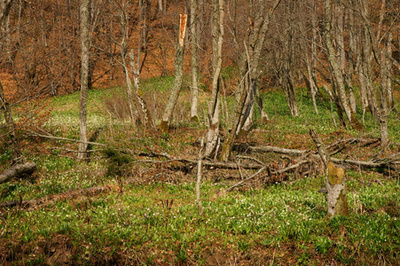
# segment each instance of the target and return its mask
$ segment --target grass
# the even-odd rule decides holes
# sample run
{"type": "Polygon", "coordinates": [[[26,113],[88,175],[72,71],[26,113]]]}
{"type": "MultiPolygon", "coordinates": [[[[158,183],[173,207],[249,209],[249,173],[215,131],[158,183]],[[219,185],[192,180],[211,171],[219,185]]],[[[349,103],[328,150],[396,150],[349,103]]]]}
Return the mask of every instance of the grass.
{"type": "MultiPolygon", "coordinates": [[[[123,87],[89,91],[89,132],[102,128],[98,141],[108,144],[121,153],[109,152],[109,158],[105,158],[106,152],[100,150],[92,154],[91,163],[78,162],[65,148],[74,149],[76,145],[58,141],[31,140],[24,150],[26,158],[36,162],[38,169],[32,179],[18,180],[0,185],[0,202],[36,199],[55,194],[63,194],[95,186],[108,186],[109,192],[87,197],[67,198],[41,207],[0,209],[0,263],[43,265],[41,264],[188,264],[205,265],[228,264],[256,265],[277,264],[353,264],[375,265],[381,263],[396,264],[400,257],[399,179],[373,172],[347,171],[348,200],[351,216],[325,219],[326,205],[324,195],[317,192],[324,184],[321,176],[298,179],[291,177],[286,182],[264,183],[259,180],[231,192],[219,193],[238,181],[239,173],[235,171],[205,169],[201,191],[204,213],[200,217],[195,199],[196,169],[181,169],[179,164],[172,164],[170,168],[164,164],[151,165],[139,163],[136,158],[125,150],[165,152],[177,157],[197,158],[198,150],[196,143],[198,136],[204,133],[204,127],[185,122],[175,127],[169,134],[140,130],[122,121],[115,121],[111,126],[109,117],[104,108],[104,98],[123,92],[123,87]]],[[[320,115],[315,115],[310,101],[305,90],[298,90],[300,117],[290,116],[283,93],[276,91],[264,92],[265,108],[273,122],[257,126],[263,131],[249,137],[249,141],[290,148],[305,147],[312,148],[308,135],[308,128],[314,128],[330,143],[339,137],[371,135],[376,136],[376,123],[367,119],[366,131],[359,133],[334,127],[329,103],[318,101],[320,115]]],[[[78,104],[79,94],[54,97],[51,104],[52,113],[45,129],[61,137],[77,138],[78,104]]],[[[173,80],[169,77],[143,81],[143,93],[166,93],[173,80]]],[[[398,138],[396,116],[391,116],[390,136],[395,144],[398,138]]],[[[4,165],[11,157],[11,151],[3,147],[4,152],[0,157],[0,163],[4,165]]],[[[186,101],[189,91],[183,91],[182,96],[186,101]]],[[[242,176],[250,175],[251,171],[242,170],[242,176]]],[[[227,75],[234,70],[226,70],[227,75]]]]}

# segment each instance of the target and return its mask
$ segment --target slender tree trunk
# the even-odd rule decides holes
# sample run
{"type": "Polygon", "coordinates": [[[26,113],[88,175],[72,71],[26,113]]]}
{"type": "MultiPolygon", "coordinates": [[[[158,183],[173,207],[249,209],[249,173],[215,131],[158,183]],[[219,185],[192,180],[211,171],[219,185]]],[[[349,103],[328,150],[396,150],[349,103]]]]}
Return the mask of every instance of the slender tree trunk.
{"type": "Polygon", "coordinates": [[[133,90],[132,81],[130,77],[129,72],[128,64],[126,61],[127,54],[126,47],[122,47],[121,49],[122,65],[125,77],[127,89],[127,94],[131,123],[132,121],[135,125],[136,124],[136,120],[138,117],[138,113],[135,107],[135,105],[133,95],[133,90]]]}
{"type": "Polygon", "coordinates": [[[198,18],[198,0],[191,0],[191,16],[190,20],[191,40],[191,52],[192,56],[191,60],[192,66],[192,95],[191,100],[192,98],[191,105],[191,120],[198,121],[198,96],[199,92],[198,87],[199,76],[198,69],[198,50],[197,48],[199,35],[198,27],[199,23],[198,18]]]}
{"type": "Polygon", "coordinates": [[[132,81],[129,72],[130,72],[128,66],[127,58],[128,50],[127,52],[128,34],[128,22],[129,20],[127,11],[127,7],[125,1],[120,7],[120,18],[121,32],[122,36],[120,45],[121,63],[124,73],[126,82],[129,111],[131,122],[136,123],[136,119],[138,119],[139,114],[135,108],[135,104],[133,94],[133,90],[132,81]]]}
{"type": "Polygon", "coordinates": [[[376,117],[377,109],[376,102],[373,91],[372,78],[372,70],[371,66],[372,64],[372,60],[371,47],[367,30],[364,26],[363,29],[361,39],[361,55],[359,58],[358,68],[359,74],[359,79],[361,90],[361,97],[363,108],[363,114],[365,114],[367,107],[375,118],[376,117]]]}
{"type": "Polygon", "coordinates": [[[315,113],[318,114],[318,110],[316,102],[316,95],[318,91],[316,68],[317,58],[316,60],[317,52],[317,22],[316,15],[317,9],[315,0],[313,0],[312,7],[313,12],[312,15],[312,32],[311,53],[311,62],[309,68],[309,77],[311,85],[311,91],[314,109],[315,113]]]}
{"type": "Polygon", "coordinates": [[[213,73],[212,88],[211,97],[208,106],[209,109],[208,114],[208,121],[209,119],[208,129],[206,137],[206,145],[204,157],[216,156],[218,152],[218,148],[220,140],[219,135],[219,102],[220,78],[222,63],[222,48],[224,32],[224,0],[213,0],[213,8],[212,29],[213,55],[212,59],[213,69],[213,73]]]}
{"type": "Polygon", "coordinates": [[[87,95],[89,87],[89,68],[90,38],[89,34],[90,16],[90,8],[91,0],[81,0],[80,11],[81,51],[81,68],[80,101],[80,139],[78,159],[87,159],[87,121],[87,95]]]}
{"type": "Polygon", "coordinates": [[[3,87],[1,81],[0,82],[0,108],[3,112],[6,124],[8,128],[8,134],[10,141],[10,146],[12,149],[14,153],[13,160],[14,162],[18,161],[22,154],[20,149],[19,144],[16,138],[16,130],[10,107],[4,95],[3,87]]]}
{"type": "Polygon", "coordinates": [[[339,64],[336,58],[336,54],[335,49],[333,45],[332,30],[332,5],[331,0],[325,0],[324,3],[325,15],[326,19],[324,36],[327,48],[328,56],[328,60],[332,69],[333,75],[335,79],[336,83],[336,92],[337,99],[343,109],[346,116],[352,127],[358,130],[362,128],[361,124],[359,123],[357,119],[353,114],[349,105],[348,98],[346,94],[345,85],[345,80],[339,64]]]}
{"type": "Polygon", "coordinates": [[[168,132],[172,118],[174,108],[175,108],[181,90],[183,77],[183,70],[184,48],[184,42],[186,30],[187,18],[187,14],[182,14],[184,15],[180,15],[180,26],[179,43],[177,47],[175,58],[175,77],[173,87],[165,109],[160,126],[160,129],[164,132],[168,132]]]}
{"type": "Polygon", "coordinates": [[[380,76],[381,80],[380,93],[381,97],[380,102],[379,121],[380,125],[381,147],[385,147],[389,144],[388,129],[389,104],[390,90],[390,85],[391,87],[390,78],[390,73],[389,68],[391,64],[389,63],[388,52],[391,49],[387,47],[391,44],[387,44],[386,47],[381,50],[380,65],[380,76]]]}
{"type": "MultiPolygon", "coordinates": [[[[240,84],[239,87],[238,99],[235,104],[231,127],[229,132],[224,141],[219,159],[222,161],[228,161],[231,154],[233,145],[237,135],[245,124],[247,119],[250,119],[251,113],[253,109],[254,97],[257,97],[256,101],[260,104],[258,104],[262,109],[262,100],[259,94],[257,86],[258,74],[258,66],[265,40],[272,16],[281,1],[282,0],[275,0],[268,12],[265,7],[266,3],[265,1],[261,6],[257,5],[256,8],[261,8],[261,9],[255,18],[250,19],[251,22],[249,26],[249,35],[248,46],[245,42],[245,55],[241,57],[246,61],[242,64],[244,67],[242,71],[244,84],[240,84]]],[[[263,109],[261,111],[262,119],[269,120],[267,115],[263,109]]],[[[250,10],[254,10],[253,5],[250,10]]]]}
{"type": "MultiPolygon", "coordinates": [[[[8,134],[10,141],[10,145],[14,153],[13,160],[15,162],[19,160],[22,155],[18,142],[16,138],[16,130],[14,121],[12,115],[11,109],[8,102],[5,97],[3,87],[0,79],[0,109],[3,112],[6,124],[8,128],[8,134]]],[[[4,27],[5,23],[7,23],[9,15],[10,10],[13,2],[13,0],[4,0],[0,2],[0,34],[4,27]]],[[[5,32],[5,38],[8,39],[8,32],[5,32]]]]}
{"type": "Polygon", "coordinates": [[[132,70],[134,82],[134,86],[135,88],[134,92],[137,103],[138,102],[141,112],[141,118],[144,125],[151,128],[154,126],[152,117],[150,111],[147,106],[147,104],[143,97],[140,95],[142,95],[140,87],[139,78],[140,74],[138,68],[140,67],[139,65],[135,67],[134,49],[131,49],[129,54],[130,60],[130,65],[132,70]]]}
{"type": "MultiPolygon", "coordinates": [[[[383,44],[381,42],[381,32],[386,6],[385,7],[386,1],[382,0],[381,4],[380,19],[378,25],[377,35],[373,34],[371,23],[368,13],[367,4],[361,1],[359,3],[360,12],[364,25],[365,37],[363,40],[363,46],[367,48],[372,48],[371,59],[373,55],[380,68],[380,79],[381,83],[379,93],[380,97],[380,101],[379,105],[376,105],[376,116],[378,119],[380,125],[381,147],[385,147],[389,144],[388,131],[389,102],[391,90],[391,70],[392,66],[390,61],[391,45],[391,34],[389,33],[387,37],[387,43],[383,44]]],[[[374,96],[370,96],[373,100],[374,96]]],[[[368,81],[372,83],[371,79],[368,81]]],[[[372,90],[371,94],[373,94],[372,90]]]]}

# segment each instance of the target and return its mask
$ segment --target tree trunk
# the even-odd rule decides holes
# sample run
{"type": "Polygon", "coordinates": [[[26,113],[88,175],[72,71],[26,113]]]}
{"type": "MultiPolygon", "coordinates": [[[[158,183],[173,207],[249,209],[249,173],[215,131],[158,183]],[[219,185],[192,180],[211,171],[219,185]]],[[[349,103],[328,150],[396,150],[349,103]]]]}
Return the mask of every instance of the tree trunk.
{"type": "Polygon", "coordinates": [[[36,169],[36,164],[33,162],[27,162],[23,164],[17,164],[6,170],[1,174],[0,175],[0,184],[8,182],[15,178],[26,176],[30,176],[36,169]]]}
{"type": "Polygon", "coordinates": [[[337,85],[335,87],[336,91],[336,95],[338,102],[344,111],[345,114],[352,127],[355,129],[360,130],[362,127],[355,116],[353,114],[349,105],[348,100],[345,89],[345,80],[339,64],[336,57],[336,53],[335,49],[333,45],[332,30],[332,5],[331,0],[325,0],[324,4],[325,14],[326,19],[324,36],[327,48],[328,56],[328,60],[332,69],[332,72],[337,85]]]}
{"type": "Polygon", "coordinates": [[[90,8],[91,0],[81,0],[80,11],[81,51],[81,68],[80,101],[80,140],[78,158],[82,160],[87,158],[87,147],[88,149],[87,140],[87,95],[89,87],[89,68],[90,38],[89,34],[90,14],[90,8]]]}
{"type": "Polygon", "coordinates": [[[348,203],[347,200],[345,178],[345,172],[343,168],[339,168],[334,165],[331,161],[330,157],[325,145],[324,145],[315,131],[311,129],[310,131],[310,135],[316,145],[318,149],[318,152],[325,168],[325,182],[327,194],[326,198],[327,200],[327,217],[330,218],[337,215],[349,215],[348,203]]]}
{"type": "Polygon", "coordinates": [[[212,88],[211,97],[208,106],[209,110],[208,111],[208,129],[206,137],[206,146],[205,150],[204,157],[216,156],[218,152],[218,148],[220,140],[219,135],[219,99],[218,99],[220,87],[220,76],[222,64],[222,48],[224,32],[224,0],[213,0],[213,9],[212,28],[213,58],[212,56],[213,73],[212,88]]]}
{"type": "Polygon", "coordinates": [[[190,19],[191,41],[191,52],[192,56],[191,60],[192,66],[192,86],[191,90],[192,90],[191,112],[190,116],[192,121],[198,121],[198,96],[199,92],[198,87],[199,76],[198,69],[198,50],[197,48],[199,35],[198,27],[199,23],[198,18],[198,0],[191,0],[191,15],[190,19]]]}
{"type": "MultiPolygon", "coordinates": [[[[224,141],[221,153],[219,157],[220,161],[228,161],[232,151],[233,144],[237,135],[241,130],[246,121],[250,116],[254,101],[254,97],[257,97],[258,106],[262,108],[262,100],[258,93],[257,82],[259,74],[258,67],[267,32],[270,24],[271,18],[281,0],[275,0],[271,8],[267,11],[265,2],[261,5],[254,7],[256,8],[261,8],[257,10],[257,14],[255,18],[250,18],[248,46],[245,42],[244,54],[242,57],[244,61],[242,70],[243,82],[239,86],[238,101],[235,102],[234,113],[228,134],[224,141]]],[[[269,120],[264,110],[261,110],[262,119],[269,120]]],[[[253,5],[250,10],[254,10],[253,5]]]]}
{"type": "Polygon", "coordinates": [[[181,90],[183,78],[183,70],[184,48],[184,41],[186,32],[187,16],[188,15],[184,14],[180,16],[180,26],[179,39],[179,43],[177,47],[175,58],[175,78],[173,86],[172,91],[168,100],[160,126],[161,132],[168,132],[172,118],[174,108],[175,108],[181,90]]]}
{"type": "Polygon", "coordinates": [[[130,64],[132,69],[134,82],[135,89],[134,92],[137,103],[138,102],[141,112],[141,119],[143,124],[147,127],[153,128],[154,124],[153,125],[153,120],[149,108],[148,110],[147,104],[143,97],[141,95],[141,91],[139,83],[139,76],[140,74],[139,69],[139,65],[135,67],[134,52],[133,48],[132,50],[131,48],[129,55],[130,59],[130,64]]]}
{"type": "Polygon", "coordinates": [[[391,38],[388,38],[388,44],[381,50],[380,65],[380,73],[381,83],[380,90],[381,88],[380,95],[381,95],[379,117],[380,128],[381,144],[382,147],[386,147],[389,143],[388,130],[389,102],[391,88],[390,75],[390,71],[389,69],[391,65],[389,61],[388,54],[390,50],[390,46],[389,41],[391,41],[391,38]]]}
{"type": "MultiPolygon", "coordinates": [[[[8,102],[5,97],[3,87],[0,79],[0,108],[3,112],[6,124],[8,128],[8,134],[10,141],[10,145],[14,153],[13,157],[13,161],[16,162],[22,155],[18,142],[16,138],[16,130],[10,107],[8,102]]],[[[4,24],[8,21],[9,13],[13,0],[4,0],[0,2],[0,33],[4,28],[4,24]]],[[[5,38],[8,39],[7,32],[5,33],[5,38]]]]}

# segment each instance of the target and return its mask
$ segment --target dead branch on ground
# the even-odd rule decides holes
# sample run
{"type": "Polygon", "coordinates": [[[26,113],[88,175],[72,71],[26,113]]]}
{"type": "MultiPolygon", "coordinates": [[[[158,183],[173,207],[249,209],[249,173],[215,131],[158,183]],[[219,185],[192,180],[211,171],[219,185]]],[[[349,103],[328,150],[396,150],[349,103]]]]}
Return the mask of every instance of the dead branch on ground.
{"type": "Polygon", "coordinates": [[[4,171],[0,176],[0,184],[8,182],[15,178],[23,177],[32,175],[32,174],[36,169],[36,164],[33,162],[27,162],[23,164],[17,164],[4,171]]]}
{"type": "Polygon", "coordinates": [[[95,196],[101,193],[109,192],[113,189],[108,186],[97,186],[84,189],[65,193],[46,196],[42,198],[23,201],[21,197],[20,201],[12,201],[0,203],[0,208],[10,208],[18,206],[22,208],[27,209],[46,206],[51,205],[63,200],[67,200],[75,198],[80,196],[89,197],[95,196]]]}

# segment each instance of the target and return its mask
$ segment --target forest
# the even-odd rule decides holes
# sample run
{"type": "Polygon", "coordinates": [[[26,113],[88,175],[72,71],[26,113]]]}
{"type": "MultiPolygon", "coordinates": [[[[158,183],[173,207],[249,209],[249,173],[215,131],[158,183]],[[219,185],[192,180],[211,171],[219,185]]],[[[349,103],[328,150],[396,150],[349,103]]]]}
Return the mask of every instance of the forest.
{"type": "Polygon", "coordinates": [[[400,257],[400,0],[395,0],[108,0],[0,0],[0,265],[292,265],[397,265],[400,257]]]}

